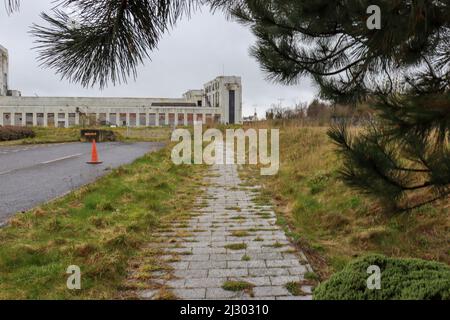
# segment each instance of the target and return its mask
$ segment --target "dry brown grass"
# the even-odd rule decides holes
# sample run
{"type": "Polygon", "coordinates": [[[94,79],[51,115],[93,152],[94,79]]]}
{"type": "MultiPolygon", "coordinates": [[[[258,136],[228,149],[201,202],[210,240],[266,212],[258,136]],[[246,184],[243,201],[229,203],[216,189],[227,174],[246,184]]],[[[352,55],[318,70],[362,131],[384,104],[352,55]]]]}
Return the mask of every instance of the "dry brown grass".
{"type": "MultiPolygon", "coordinates": [[[[294,240],[306,251],[316,270],[325,278],[335,271],[340,269],[353,258],[371,252],[375,252],[398,257],[414,257],[450,263],[448,247],[450,232],[449,206],[448,201],[425,207],[406,213],[387,212],[376,201],[349,188],[339,180],[338,173],[340,162],[333,145],[326,135],[327,127],[303,127],[285,123],[280,132],[280,152],[281,162],[279,174],[272,177],[260,177],[258,168],[246,165],[241,172],[248,184],[263,184],[262,196],[257,197],[258,202],[271,202],[275,204],[279,223],[286,226],[294,240]]],[[[263,128],[271,127],[271,123],[260,123],[256,125],[263,128]]]]}

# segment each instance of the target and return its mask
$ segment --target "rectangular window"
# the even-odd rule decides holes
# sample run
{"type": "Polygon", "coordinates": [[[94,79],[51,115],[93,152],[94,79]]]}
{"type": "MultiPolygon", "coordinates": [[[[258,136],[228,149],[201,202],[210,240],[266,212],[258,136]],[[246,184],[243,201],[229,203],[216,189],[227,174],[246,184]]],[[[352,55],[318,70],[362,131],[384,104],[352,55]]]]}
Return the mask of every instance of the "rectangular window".
{"type": "Polygon", "coordinates": [[[235,90],[230,90],[229,93],[229,124],[235,124],[235,105],[236,107],[235,98],[235,90]]]}
{"type": "Polygon", "coordinates": [[[162,126],[166,125],[165,120],[166,116],[165,118],[165,114],[161,113],[159,115],[159,125],[162,126]]]}
{"type": "Polygon", "coordinates": [[[107,125],[106,124],[106,113],[100,113],[99,116],[99,124],[103,126],[107,125]]]}
{"type": "Polygon", "coordinates": [[[44,126],[44,114],[42,113],[37,113],[37,126],[42,126],[40,127],[44,126]]]}
{"type": "Polygon", "coordinates": [[[130,122],[129,126],[131,127],[135,127],[136,125],[137,120],[137,116],[136,113],[130,113],[130,122]]]}
{"type": "Polygon", "coordinates": [[[115,113],[110,113],[110,117],[109,124],[112,125],[117,125],[117,114],[115,113]]]}
{"type": "Polygon", "coordinates": [[[156,114],[154,113],[150,113],[149,116],[149,126],[156,126],[156,114]]]}
{"type": "Polygon", "coordinates": [[[212,124],[213,120],[212,114],[206,114],[206,124],[212,124]]]}
{"type": "Polygon", "coordinates": [[[119,125],[122,126],[127,126],[127,118],[125,113],[121,113],[120,116],[120,121],[119,125]]]}
{"type": "Polygon", "coordinates": [[[189,126],[193,125],[194,121],[194,114],[188,114],[187,117],[187,121],[189,126]]]}
{"type": "Polygon", "coordinates": [[[3,113],[3,125],[6,126],[11,125],[11,114],[9,113],[3,113]]]}
{"type": "Polygon", "coordinates": [[[22,126],[22,113],[15,113],[15,115],[14,122],[15,126],[22,126]]]}
{"type": "Polygon", "coordinates": [[[219,124],[221,121],[221,115],[217,114],[214,116],[214,123],[219,124]]]}
{"type": "Polygon", "coordinates": [[[147,126],[146,119],[146,114],[144,113],[140,113],[139,118],[139,125],[141,126],[145,126],[143,127],[147,126]]]}
{"type": "Polygon", "coordinates": [[[26,113],[26,126],[33,126],[33,122],[34,114],[32,113],[26,113]]]}
{"type": "Polygon", "coordinates": [[[88,125],[93,126],[97,125],[97,114],[95,113],[89,113],[88,116],[88,125]]]}
{"type": "Polygon", "coordinates": [[[175,124],[175,115],[174,113],[170,113],[169,116],[169,126],[174,126],[175,124]]]}
{"type": "Polygon", "coordinates": [[[69,127],[72,127],[76,125],[76,114],[74,113],[69,113],[68,116],[68,123],[69,127]]]}
{"type": "Polygon", "coordinates": [[[183,113],[179,113],[178,116],[178,125],[180,126],[184,126],[184,115],[183,113]]]}
{"type": "Polygon", "coordinates": [[[196,117],[196,121],[199,122],[203,122],[203,115],[201,114],[197,114],[196,117]]]}
{"type": "Polygon", "coordinates": [[[48,113],[47,116],[47,126],[50,127],[54,127],[55,125],[55,117],[54,113],[48,113]]]}

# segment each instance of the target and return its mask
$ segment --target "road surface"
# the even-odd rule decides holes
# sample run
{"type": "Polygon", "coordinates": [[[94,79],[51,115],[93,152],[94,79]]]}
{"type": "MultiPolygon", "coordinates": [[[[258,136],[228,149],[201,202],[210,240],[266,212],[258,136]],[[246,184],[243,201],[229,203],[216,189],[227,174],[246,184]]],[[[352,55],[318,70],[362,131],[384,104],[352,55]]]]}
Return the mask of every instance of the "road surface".
{"type": "Polygon", "coordinates": [[[105,162],[100,165],[89,165],[85,163],[90,160],[91,145],[87,143],[73,143],[25,146],[10,146],[0,147],[0,226],[6,222],[7,218],[18,212],[26,211],[40,204],[63,195],[72,190],[94,181],[99,177],[108,173],[109,169],[131,162],[149,152],[161,149],[164,145],[160,143],[120,143],[115,142],[97,144],[100,160],[105,162]]]}

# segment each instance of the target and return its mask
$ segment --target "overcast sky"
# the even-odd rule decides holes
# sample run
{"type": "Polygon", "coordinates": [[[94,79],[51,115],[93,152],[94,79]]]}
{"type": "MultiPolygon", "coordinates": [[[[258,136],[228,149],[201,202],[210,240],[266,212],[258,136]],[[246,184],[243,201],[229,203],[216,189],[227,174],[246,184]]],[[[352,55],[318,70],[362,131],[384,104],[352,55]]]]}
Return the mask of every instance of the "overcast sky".
{"type": "Polygon", "coordinates": [[[50,69],[44,69],[39,66],[33,46],[33,39],[28,33],[31,23],[40,21],[39,12],[50,10],[52,0],[44,0],[22,1],[21,11],[8,17],[0,0],[0,44],[9,49],[10,63],[10,88],[21,90],[24,96],[36,95],[41,96],[73,96],[160,97],[177,98],[189,89],[203,88],[203,84],[222,74],[242,76],[243,90],[244,115],[253,114],[255,107],[261,116],[271,104],[278,103],[281,98],[284,106],[292,105],[296,102],[309,101],[315,96],[316,90],[307,79],[297,86],[286,86],[274,84],[267,81],[256,60],[249,55],[249,47],[255,42],[255,38],[247,28],[226,19],[221,13],[212,14],[206,9],[196,13],[189,19],[185,18],[168,34],[164,36],[157,51],[151,52],[151,60],[147,60],[139,69],[136,81],[131,80],[126,84],[109,87],[103,90],[96,88],[86,89],[79,85],[62,80],[50,69]]]}

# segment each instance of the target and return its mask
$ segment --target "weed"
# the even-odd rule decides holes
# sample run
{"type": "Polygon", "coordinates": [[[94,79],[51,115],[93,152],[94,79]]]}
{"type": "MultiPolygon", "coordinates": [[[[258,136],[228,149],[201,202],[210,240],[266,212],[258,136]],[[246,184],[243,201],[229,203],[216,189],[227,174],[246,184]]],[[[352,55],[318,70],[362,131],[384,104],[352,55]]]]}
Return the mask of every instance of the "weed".
{"type": "Polygon", "coordinates": [[[243,250],[247,248],[247,245],[244,243],[237,243],[235,244],[230,244],[223,247],[230,250],[243,250]]]}

